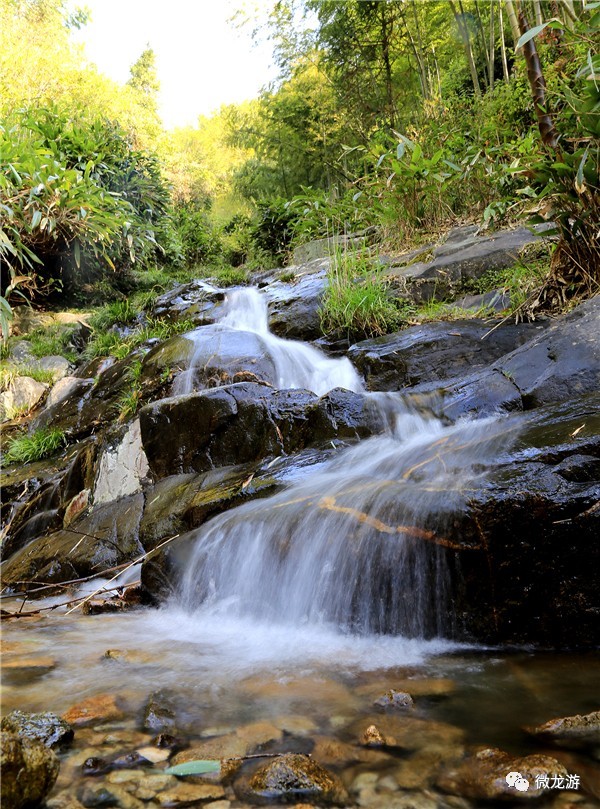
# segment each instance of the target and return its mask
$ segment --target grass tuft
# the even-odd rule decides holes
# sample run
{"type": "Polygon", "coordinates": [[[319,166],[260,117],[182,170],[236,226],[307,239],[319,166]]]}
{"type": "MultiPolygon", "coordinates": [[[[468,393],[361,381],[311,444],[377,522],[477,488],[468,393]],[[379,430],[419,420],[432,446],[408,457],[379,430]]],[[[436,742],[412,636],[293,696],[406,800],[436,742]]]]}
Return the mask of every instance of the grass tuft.
{"type": "Polygon", "coordinates": [[[30,435],[18,437],[11,441],[6,452],[3,457],[3,465],[8,465],[16,463],[30,463],[51,456],[67,444],[65,432],[54,427],[54,429],[41,429],[30,435]]]}

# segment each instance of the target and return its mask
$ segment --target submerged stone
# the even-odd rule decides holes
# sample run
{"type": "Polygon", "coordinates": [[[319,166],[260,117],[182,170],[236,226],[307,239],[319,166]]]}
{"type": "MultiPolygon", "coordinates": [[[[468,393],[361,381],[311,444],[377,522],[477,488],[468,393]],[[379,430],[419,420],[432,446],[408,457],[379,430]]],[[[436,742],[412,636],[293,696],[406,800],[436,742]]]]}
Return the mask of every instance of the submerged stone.
{"type": "Polygon", "coordinates": [[[600,743],[600,710],[584,715],[576,715],[552,719],[538,726],[525,728],[528,733],[545,741],[551,741],[560,746],[569,747],[580,747],[591,746],[598,747],[600,743]]]}
{"type": "Polygon", "coordinates": [[[338,777],[331,773],[307,756],[299,754],[284,754],[274,759],[260,768],[251,778],[249,784],[249,793],[252,798],[263,798],[269,800],[299,801],[305,800],[342,805],[349,799],[346,790],[338,777]]]}

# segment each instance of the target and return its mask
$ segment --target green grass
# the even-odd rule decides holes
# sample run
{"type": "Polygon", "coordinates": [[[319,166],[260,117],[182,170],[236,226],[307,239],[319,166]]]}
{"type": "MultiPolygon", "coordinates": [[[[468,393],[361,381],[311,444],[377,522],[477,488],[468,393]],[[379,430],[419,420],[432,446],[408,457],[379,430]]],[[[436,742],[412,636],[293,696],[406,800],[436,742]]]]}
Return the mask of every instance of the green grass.
{"type": "Polygon", "coordinates": [[[293,271],[283,271],[280,275],[278,280],[290,283],[296,281],[296,273],[293,271]]]}
{"type": "Polygon", "coordinates": [[[57,324],[42,328],[36,329],[29,334],[24,336],[23,339],[29,342],[31,352],[35,357],[40,358],[53,355],[59,355],[64,357],[71,362],[75,362],[76,358],[76,352],[69,346],[73,332],[76,328],[76,324],[71,327],[57,324]]]}
{"type": "Polygon", "coordinates": [[[205,270],[206,277],[213,281],[218,285],[222,287],[241,285],[247,284],[249,280],[249,275],[248,270],[244,267],[220,266],[222,267],[213,267],[205,270]]]}
{"type": "Polygon", "coordinates": [[[129,299],[125,299],[107,304],[94,313],[89,321],[91,327],[96,330],[109,328],[115,324],[126,325],[133,323],[138,315],[139,311],[129,299]]]}
{"type": "Polygon", "coordinates": [[[114,331],[100,331],[95,333],[87,345],[84,352],[85,357],[89,359],[106,356],[113,356],[119,359],[124,359],[132,351],[150,339],[165,340],[174,335],[192,330],[195,326],[191,320],[185,319],[172,322],[157,318],[147,320],[147,324],[134,329],[130,334],[124,336],[114,331]]]}
{"type": "Polygon", "coordinates": [[[328,285],[324,295],[320,313],[322,332],[345,333],[353,339],[383,335],[397,330],[405,319],[405,313],[398,306],[391,296],[382,268],[374,266],[367,252],[344,251],[338,248],[332,259],[328,275],[328,285]]]}
{"type": "Polygon", "coordinates": [[[126,421],[135,415],[141,402],[142,394],[141,378],[143,365],[141,360],[135,360],[127,370],[127,377],[130,385],[121,394],[117,402],[117,409],[119,413],[119,421],[126,421]]]}
{"type": "Polygon", "coordinates": [[[53,455],[67,443],[64,431],[56,429],[41,429],[30,435],[18,437],[11,441],[6,452],[3,457],[3,465],[8,465],[16,463],[30,463],[53,455]]]}

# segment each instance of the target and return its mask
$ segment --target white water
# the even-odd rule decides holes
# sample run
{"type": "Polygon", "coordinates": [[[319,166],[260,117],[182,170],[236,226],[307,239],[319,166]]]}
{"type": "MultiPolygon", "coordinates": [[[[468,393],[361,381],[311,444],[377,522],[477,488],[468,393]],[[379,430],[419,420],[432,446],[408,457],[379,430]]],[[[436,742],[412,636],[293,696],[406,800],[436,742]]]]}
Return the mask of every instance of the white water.
{"type": "MultiPolygon", "coordinates": [[[[337,387],[355,391],[363,390],[359,376],[347,358],[335,359],[329,358],[321,351],[304,343],[283,339],[272,334],[268,328],[268,310],[266,298],[257,289],[247,288],[232,292],[227,298],[223,316],[216,326],[209,327],[213,337],[216,330],[222,333],[225,341],[227,332],[246,332],[249,336],[248,346],[257,345],[261,355],[273,364],[276,387],[280,389],[306,389],[320,396],[337,387]]],[[[187,336],[196,342],[197,348],[190,363],[190,368],[179,378],[174,389],[175,396],[194,391],[194,368],[206,362],[206,326],[187,336]]]]}
{"type": "MultiPolygon", "coordinates": [[[[456,548],[457,539],[445,536],[455,516],[467,507],[469,486],[490,467],[507,439],[505,423],[494,418],[446,426],[437,418],[414,410],[400,394],[366,394],[386,431],[344,452],[280,494],[227,511],[178,541],[175,553],[181,563],[181,579],[172,609],[194,614],[196,623],[218,620],[220,626],[244,625],[244,637],[249,640],[248,626],[261,627],[256,640],[261,649],[268,626],[275,637],[291,638],[291,646],[303,645],[302,632],[363,636],[392,635],[421,640],[452,636],[447,549],[456,548]]],[[[302,342],[279,339],[269,332],[265,298],[256,290],[246,289],[231,294],[219,328],[257,336],[276,366],[279,388],[307,388],[320,394],[339,386],[358,391],[363,388],[349,360],[334,360],[302,342]]],[[[287,654],[277,641],[278,654],[287,654]]]]}

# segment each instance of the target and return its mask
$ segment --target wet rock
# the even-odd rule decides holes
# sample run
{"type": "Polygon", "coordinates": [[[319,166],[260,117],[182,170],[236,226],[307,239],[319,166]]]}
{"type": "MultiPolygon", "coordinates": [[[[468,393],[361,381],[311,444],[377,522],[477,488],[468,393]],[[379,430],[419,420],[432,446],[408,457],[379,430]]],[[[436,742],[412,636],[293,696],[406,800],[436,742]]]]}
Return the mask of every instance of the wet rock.
{"type": "Polygon", "coordinates": [[[449,402],[446,412],[452,418],[471,412],[485,413],[497,409],[530,409],[544,405],[571,401],[576,397],[597,392],[600,385],[600,294],[556,320],[526,343],[492,363],[488,368],[448,385],[446,392],[449,402]],[[492,398],[488,391],[492,385],[498,390],[492,398]],[[515,393],[521,401],[515,406],[515,393]]]}
{"type": "Polygon", "coordinates": [[[107,447],[100,457],[98,473],[94,488],[93,497],[95,504],[111,502],[125,496],[141,491],[142,483],[149,471],[148,463],[142,445],[139,419],[135,419],[127,428],[123,436],[117,441],[115,446],[107,447]]]}
{"type": "Polygon", "coordinates": [[[295,273],[294,282],[274,281],[262,289],[269,302],[269,325],[274,334],[284,338],[310,341],[321,337],[320,310],[322,298],[327,282],[326,268],[329,264],[329,259],[319,259],[304,266],[291,268],[295,273]]]}
{"type": "Polygon", "coordinates": [[[360,737],[361,744],[368,746],[374,746],[374,747],[387,745],[387,740],[376,725],[370,723],[366,728],[360,737]]]}
{"type": "Polygon", "coordinates": [[[187,334],[173,337],[157,346],[144,358],[142,379],[148,381],[160,377],[168,371],[177,375],[173,391],[175,395],[232,383],[236,374],[245,372],[253,374],[259,381],[275,385],[278,378],[277,368],[267,352],[264,340],[256,333],[226,328],[216,325],[203,327],[187,334]],[[190,369],[192,359],[194,368],[190,369]]]}
{"type": "Polygon", "coordinates": [[[201,280],[197,279],[189,283],[178,285],[158,298],[152,306],[152,315],[170,320],[190,319],[198,326],[213,323],[219,317],[225,295],[224,291],[217,288],[201,280]]]}
{"type": "Polygon", "coordinates": [[[519,427],[517,443],[495,470],[490,471],[487,484],[471,493],[469,510],[456,524],[466,551],[458,554],[460,562],[460,583],[456,580],[454,603],[459,626],[466,636],[490,643],[527,643],[546,648],[592,647],[599,608],[598,591],[589,574],[600,565],[600,547],[597,541],[600,519],[600,481],[572,482],[560,475],[566,458],[582,454],[600,456],[600,396],[594,394],[572,402],[536,410],[532,415],[515,417],[514,425],[519,427]]]}
{"type": "Polygon", "coordinates": [[[55,753],[39,741],[22,737],[15,734],[2,731],[0,735],[1,740],[0,753],[0,764],[1,778],[0,785],[2,806],[12,809],[22,809],[40,804],[53,787],[59,772],[59,761],[55,753]]]}
{"type": "Polygon", "coordinates": [[[412,678],[402,679],[388,676],[380,681],[359,686],[353,690],[357,695],[375,699],[380,695],[382,691],[391,689],[401,692],[407,692],[413,697],[441,697],[453,693],[456,689],[455,681],[448,678],[412,678]]]}
{"type": "Polygon", "coordinates": [[[62,718],[71,725],[75,727],[84,727],[124,718],[125,713],[120,704],[118,697],[111,694],[100,694],[88,698],[73,706],[64,714],[62,718]]]}
{"type": "Polygon", "coordinates": [[[185,807],[208,801],[223,798],[225,794],[223,787],[217,784],[205,784],[181,783],[174,787],[163,791],[157,794],[156,799],[160,807],[185,807]]]}
{"type": "Polygon", "coordinates": [[[41,401],[48,389],[48,385],[39,382],[27,376],[20,376],[13,380],[8,389],[0,394],[0,419],[6,421],[30,411],[36,407],[41,401]]]}
{"type": "Polygon", "coordinates": [[[84,393],[92,387],[94,383],[92,379],[81,379],[74,376],[65,375],[54,384],[50,391],[45,404],[46,408],[52,407],[69,397],[83,397],[84,393]]]}
{"type": "Polygon", "coordinates": [[[96,787],[85,785],[78,789],[77,793],[77,797],[82,806],[86,807],[86,809],[100,809],[107,807],[119,806],[119,800],[110,789],[105,786],[96,787]]]}
{"type": "Polygon", "coordinates": [[[87,758],[82,765],[82,770],[84,775],[98,775],[107,773],[116,770],[130,770],[136,768],[147,767],[152,766],[152,762],[136,750],[113,759],[107,759],[96,757],[87,758]]]}
{"type": "Polygon", "coordinates": [[[552,719],[538,726],[525,728],[528,733],[545,741],[551,741],[559,746],[572,747],[600,746],[600,710],[584,715],[576,715],[552,719]]]}
{"type": "Polygon", "coordinates": [[[90,493],[91,495],[90,489],[83,489],[68,502],[65,509],[63,517],[63,528],[67,528],[79,515],[86,510],[89,504],[90,493]]]}
{"type": "Polygon", "coordinates": [[[448,747],[432,745],[418,750],[408,758],[400,762],[394,773],[394,778],[398,786],[403,789],[423,789],[431,785],[442,767],[461,758],[465,749],[460,745],[448,747]]]}
{"type": "MultiPolygon", "coordinates": [[[[366,750],[362,747],[350,744],[333,737],[317,736],[314,740],[314,747],[311,753],[313,758],[325,766],[332,766],[338,769],[359,762],[375,764],[390,761],[390,757],[386,752],[375,750],[366,750]]],[[[380,746],[376,744],[366,746],[380,746]]]]}
{"type": "Polygon", "coordinates": [[[251,778],[249,784],[249,794],[253,799],[280,800],[288,802],[292,800],[312,800],[328,804],[343,805],[348,799],[347,793],[338,777],[329,772],[307,756],[296,754],[285,754],[274,759],[258,769],[251,778]]]}
{"type": "Polygon", "coordinates": [[[3,659],[1,664],[3,681],[7,684],[22,684],[31,682],[44,676],[53,670],[56,666],[56,661],[48,657],[26,657],[18,656],[3,659]]]}
{"type": "Polygon", "coordinates": [[[175,729],[177,725],[177,706],[173,695],[168,691],[163,689],[155,692],[150,695],[148,702],[144,710],[143,726],[146,731],[155,732],[160,732],[175,729]]]}
{"type": "Polygon", "coordinates": [[[476,367],[484,367],[522,345],[545,329],[543,324],[506,324],[494,329],[497,323],[472,319],[447,322],[435,322],[411,327],[394,334],[363,341],[352,346],[348,352],[348,357],[363,375],[369,390],[392,391],[426,382],[447,380],[464,373],[472,373],[476,367]]]}
{"type": "Polygon", "coordinates": [[[37,713],[27,713],[17,710],[11,712],[2,719],[0,726],[1,730],[13,733],[21,737],[41,741],[46,747],[55,748],[61,748],[70,745],[74,737],[73,729],[67,722],[51,712],[37,713]]]}
{"type": "Polygon", "coordinates": [[[374,704],[375,706],[383,709],[387,709],[391,708],[404,710],[412,708],[414,704],[412,696],[409,693],[392,689],[375,700],[374,704]]]}
{"type": "Polygon", "coordinates": [[[193,471],[200,472],[217,467],[256,461],[274,455],[286,454],[337,438],[354,440],[372,433],[379,426],[363,395],[337,389],[319,398],[306,391],[296,390],[279,391],[264,385],[246,382],[213,389],[205,392],[170,398],[144,407],[140,412],[142,441],[152,473],[159,478],[193,471]]]}
{"type": "Polygon", "coordinates": [[[260,721],[238,727],[235,734],[245,743],[248,751],[252,752],[262,748],[272,742],[279,741],[283,738],[283,734],[281,730],[269,722],[264,721],[260,721]]]}
{"type": "Polygon", "coordinates": [[[2,583],[9,586],[22,582],[33,582],[40,579],[46,582],[62,582],[100,573],[104,570],[135,558],[144,551],[138,540],[140,522],[144,501],[143,494],[137,494],[114,502],[100,505],[89,514],[75,519],[67,529],[60,530],[48,536],[42,536],[30,542],[7,559],[2,572],[2,583]]]}
{"type": "Polygon", "coordinates": [[[536,778],[547,778],[551,780],[553,776],[567,777],[567,770],[555,759],[545,755],[532,755],[521,758],[513,756],[498,749],[483,749],[456,767],[450,768],[441,775],[437,782],[438,786],[444,791],[464,797],[479,800],[487,800],[510,799],[514,801],[535,799],[549,789],[539,782],[540,786],[536,785],[536,778]],[[507,776],[512,773],[515,777],[510,777],[507,783],[507,776]],[[525,779],[526,784],[516,779],[525,779]]]}

